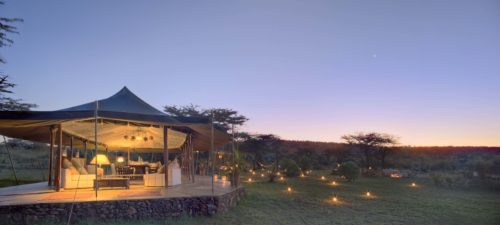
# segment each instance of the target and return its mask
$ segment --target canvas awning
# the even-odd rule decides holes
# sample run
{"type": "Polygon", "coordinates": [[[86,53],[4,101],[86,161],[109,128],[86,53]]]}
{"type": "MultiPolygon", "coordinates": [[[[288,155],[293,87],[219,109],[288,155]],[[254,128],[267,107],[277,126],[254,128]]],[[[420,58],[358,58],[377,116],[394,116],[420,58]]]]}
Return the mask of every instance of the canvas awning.
{"type": "MultiPolygon", "coordinates": [[[[169,139],[168,149],[177,149],[182,146],[188,135],[192,135],[194,149],[203,151],[211,149],[211,123],[205,118],[185,118],[171,117],[148,104],[131,92],[128,88],[124,88],[114,95],[108,98],[56,111],[0,111],[0,134],[10,137],[40,142],[48,143],[51,127],[61,124],[64,135],[63,144],[68,145],[73,137],[73,146],[78,147],[87,141],[87,147],[92,148],[94,143],[95,113],[97,107],[98,145],[100,149],[117,150],[125,151],[132,148],[138,151],[154,152],[163,150],[163,125],[170,128],[168,135],[169,139]]],[[[219,146],[230,141],[230,137],[224,130],[214,129],[214,146],[219,146]]]]}

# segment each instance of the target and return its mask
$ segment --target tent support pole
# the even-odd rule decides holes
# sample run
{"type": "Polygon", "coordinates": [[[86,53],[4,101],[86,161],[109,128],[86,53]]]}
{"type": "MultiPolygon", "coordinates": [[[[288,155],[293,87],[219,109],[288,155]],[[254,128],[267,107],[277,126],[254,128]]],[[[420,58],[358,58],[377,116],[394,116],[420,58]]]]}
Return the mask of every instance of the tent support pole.
{"type": "Polygon", "coordinates": [[[62,170],[61,172],[62,162],[62,141],[63,137],[62,126],[63,125],[59,124],[57,126],[57,136],[58,140],[57,155],[56,168],[55,173],[56,171],[55,177],[56,175],[55,181],[55,185],[56,191],[58,191],[59,192],[61,188],[61,176],[62,170]]]}
{"type": "Polygon", "coordinates": [[[84,153],[85,165],[87,164],[87,157],[88,159],[87,152],[87,142],[85,139],[83,142],[84,153]]]}
{"type": "Polygon", "coordinates": [[[3,136],[4,144],[4,146],[8,154],[9,159],[12,171],[15,179],[16,185],[19,185],[19,180],[18,182],[17,174],[15,170],[11,155],[10,150],[8,148],[8,144],[5,136],[3,136]]]}
{"type": "Polygon", "coordinates": [[[71,136],[70,139],[70,148],[71,158],[73,158],[73,136],[71,136]]]}
{"type": "Polygon", "coordinates": [[[211,150],[210,152],[212,164],[211,185],[212,196],[213,194],[214,196],[214,184],[215,166],[214,145],[214,116],[212,111],[211,129],[211,150]]]}
{"type": "Polygon", "coordinates": [[[168,167],[169,161],[168,141],[168,127],[166,126],[164,126],[163,133],[163,140],[164,144],[163,148],[164,169],[165,175],[164,180],[165,178],[165,189],[169,188],[168,187],[169,169],[168,167]]]}
{"type": "Polygon", "coordinates": [[[49,163],[49,168],[48,181],[48,185],[50,186],[54,184],[53,179],[53,167],[54,149],[54,126],[51,126],[49,132],[50,130],[49,136],[50,140],[50,144],[49,163]]]}
{"type": "Polygon", "coordinates": [[[98,181],[98,162],[97,158],[98,150],[98,136],[97,138],[98,132],[98,120],[97,122],[98,117],[98,113],[99,101],[96,101],[95,113],[94,117],[95,121],[94,126],[94,137],[95,155],[94,157],[96,158],[95,169],[95,186],[94,184],[96,201],[98,197],[99,182],[98,181]]]}
{"type": "Polygon", "coordinates": [[[192,138],[192,134],[189,134],[189,144],[190,160],[190,168],[191,172],[192,182],[193,184],[195,181],[195,177],[194,164],[193,149],[192,138]]]}

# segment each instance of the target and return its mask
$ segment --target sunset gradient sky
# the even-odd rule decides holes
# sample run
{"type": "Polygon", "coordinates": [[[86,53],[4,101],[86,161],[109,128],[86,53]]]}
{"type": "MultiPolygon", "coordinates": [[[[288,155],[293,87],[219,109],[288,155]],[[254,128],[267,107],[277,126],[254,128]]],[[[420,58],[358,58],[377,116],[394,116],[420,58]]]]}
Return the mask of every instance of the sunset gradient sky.
{"type": "Polygon", "coordinates": [[[500,2],[483,0],[471,1],[443,0],[318,1],[289,0],[225,1],[128,1],[123,0],[51,1],[7,0],[0,10],[3,16],[24,18],[25,22],[18,25],[20,35],[10,35],[16,41],[12,47],[0,49],[0,53],[8,62],[0,67],[17,84],[15,96],[39,104],[38,110],[56,110],[110,96],[125,86],[160,110],[165,104],[195,104],[205,107],[224,107],[236,109],[251,119],[243,130],[261,133],[273,133],[287,139],[326,141],[339,141],[342,134],[360,131],[375,131],[398,135],[404,145],[479,145],[500,146],[500,2]]]}

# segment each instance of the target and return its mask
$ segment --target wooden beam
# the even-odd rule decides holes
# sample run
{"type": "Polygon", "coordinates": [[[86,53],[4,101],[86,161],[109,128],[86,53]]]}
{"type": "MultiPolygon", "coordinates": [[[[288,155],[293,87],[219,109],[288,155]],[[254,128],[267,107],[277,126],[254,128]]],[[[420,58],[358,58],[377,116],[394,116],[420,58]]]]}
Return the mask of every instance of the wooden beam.
{"type": "Polygon", "coordinates": [[[50,186],[54,184],[53,179],[53,175],[52,177],[53,171],[53,167],[54,149],[54,128],[52,125],[49,130],[50,134],[49,136],[50,140],[50,145],[49,162],[49,168],[48,181],[48,185],[50,186]]]}
{"type": "Polygon", "coordinates": [[[164,160],[165,184],[165,189],[169,188],[168,187],[168,179],[169,175],[168,164],[169,155],[168,146],[168,127],[166,126],[164,126],[163,133],[164,149],[163,156],[164,160]]]}
{"type": "Polygon", "coordinates": [[[56,191],[60,191],[61,187],[62,161],[62,152],[63,138],[62,125],[60,124],[58,124],[57,129],[58,146],[57,151],[56,172],[55,177],[56,175],[55,183],[55,187],[56,191]]]}

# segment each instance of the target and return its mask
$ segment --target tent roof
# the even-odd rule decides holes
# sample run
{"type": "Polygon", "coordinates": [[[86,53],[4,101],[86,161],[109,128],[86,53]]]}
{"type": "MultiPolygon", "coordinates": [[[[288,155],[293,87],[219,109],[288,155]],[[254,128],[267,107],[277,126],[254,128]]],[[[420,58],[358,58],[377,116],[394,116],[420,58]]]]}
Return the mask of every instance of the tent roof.
{"type": "MultiPolygon", "coordinates": [[[[102,123],[104,119],[108,124],[110,123],[119,124],[123,126],[132,124],[140,127],[149,126],[153,126],[157,127],[166,126],[183,133],[191,133],[193,136],[193,143],[196,150],[210,150],[211,126],[209,122],[206,118],[197,118],[191,117],[185,118],[171,117],[153,107],[138,97],[125,86],[119,92],[108,98],[60,110],[52,111],[0,111],[0,134],[11,137],[47,143],[49,141],[50,127],[58,124],[63,124],[63,131],[68,136],[76,136],[83,140],[91,142],[90,134],[75,134],[74,131],[81,131],[82,129],[71,128],[65,129],[64,125],[74,123],[76,121],[94,121],[96,108],[97,104],[97,114],[102,123]]],[[[228,142],[231,138],[226,132],[219,129],[215,129],[214,134],[214,144],[218,146],[228,142]]],[[[150,150],[160,150],[156,144],[155,147],[151,147],[150,150]]],[[[112,135],[107,138],[117,137],[116,132],[112,135]]],[[[130,128],[121,130],[130,132],[130,128]]],[[[168,148],[177,148],[178,146],[170,147],[170,143],[168,148]]],[[[69,144],[68,139],[63,142],[69,144]]]]}
{"type": "MultiPolygon", "coordinates": [[[[126,87],[123,87],[119,92],[108,98],[100,100],[98,105],[99,111],[117,112],[128,113],[132,113],[144,115],[152,115],[167,116],[166,114],[158,110],[142,100],[133,93],[126,87]]],[[[90,102],[88,103],[64,109],[57,111],[91,111],[95,110],[96,106],[96,102],[90,102]]]]}

